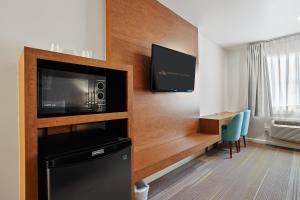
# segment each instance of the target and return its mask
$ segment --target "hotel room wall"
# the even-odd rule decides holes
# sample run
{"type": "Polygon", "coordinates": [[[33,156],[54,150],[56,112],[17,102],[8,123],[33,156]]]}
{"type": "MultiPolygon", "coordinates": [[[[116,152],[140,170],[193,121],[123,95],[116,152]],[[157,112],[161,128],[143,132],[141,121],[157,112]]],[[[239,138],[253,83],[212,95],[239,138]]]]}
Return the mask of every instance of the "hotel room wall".
{"type": "Polygon", "coordinates": [[[233,47],[231,48],[226,50],[227,54],[227,101],[226,110],[236,112],[244,109],[247,108],[247,72],[246,60],[247,52],[247,47],[246,45],[242,45],[240,46],[233,47]]]}
{"type": "MultiPolygon", "coordinates": [[[[1,159],[0,182],[0,199],[17,200],[19,195],[18,164],[19,155],[18,150],[19,141],[18,130],[18,60],[23,47],[25,45],[38,48],[46,49],[50,48],[51,43],[59,43],[62,48],[79,50],[88,49],[93,50],[99,59],[105,59],[105,0],[71,0],[61,1],[55,0],[47,2],[35,0],[29,0],[25,1],[17,0],[11,0],[9,1],[3,1],[0,8],[0,23],[1,27],[0,38],[0,88],[3,93],[1,96],[0,112],[1,128],[0,126],[1,137],[6,139],[0,140],[0,155],[1,159]]],[[[201,77],[205,77],[201,82],[201,95],[199,101],[201,105],[201,115],[222,111],[223,100],[219,100],[223,94],[221,90],[217,88],[220,82],[208,91],[204,88],[220,76],[220,74],[214,75],[208,80],[207,84],[204,80],[210,73],[208,68],[214,68],[218,73],[222,71],[221,61],[223,58],[223,49],[200,34],[199,39],[203,44],[199,44],[199,48],[204,50],[199,52],[200,58],[201,77]],[[206,96],[209,93],[213,93],[219,99],[211,103],[206,96]],[[217,61],[213,54],[217,52],[217,61]]]]}
{"type": "MultiPolygon", "coordinates": [[[[226,66],[227,55],[226,51],[220,46],[209,39],[198,31],[199,60],[200,80],[200,100],[199,98],[200,106],[200,115],[206,115],[220,112],[224,111],[226,105],[227,89],[227,64],[226,66]]],[[[204,153],[204,150],[194,155],[188,157],[148,177],[144,180],[148,183],[153,181],[183,165],[189,162],[194,159],[198,156],[204,153]]]]}
{"type": "Polygon", "coordinates": [[[199,54],[200,84],[200,115],[202,116],[225,111],[225,109],[227,102],[227,89],[226,85],[227,81],[227,58],[226,51],[220,46],[209,39],[205,36],[198,32],[199,46],[199,54]]]}
{"type": "Polygon", "coordinates": [[[0,35],[0,84],[1,98],[0,111],[0,131],[1,135],[0,146],[1,167],[0,174],[0,199],[7,200],[15,200],[19,199],[19,179],[18,181],[19,173],[19,152],[18,115],[18,61],[24,45],[44,49],[49,49],[52,42],[59,43],[62,48],[79,50],[88,49],[96,52],[97,58],[105,59],[105,0],[68,0],[62,1],[56,0],[48,1],[28,0],[24,1],[20,0],[10,0],[8,1],[1,1],[0,12],[0,24],[1,28],[0,35]]]}

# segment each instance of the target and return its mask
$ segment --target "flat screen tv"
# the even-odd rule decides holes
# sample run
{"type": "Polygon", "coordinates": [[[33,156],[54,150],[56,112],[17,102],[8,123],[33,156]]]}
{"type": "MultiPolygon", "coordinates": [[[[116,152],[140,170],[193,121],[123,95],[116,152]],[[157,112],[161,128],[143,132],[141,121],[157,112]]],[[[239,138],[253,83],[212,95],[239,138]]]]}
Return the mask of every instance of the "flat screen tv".
{"type": "Polygon", "coordinates": [[[151,81],[151,90],[157,92],[192,92],[194,89],[195,75],[196,61],[196,57],[173,50],[154,44],[152,45],[151,68],[150,66],[151,81]]]}

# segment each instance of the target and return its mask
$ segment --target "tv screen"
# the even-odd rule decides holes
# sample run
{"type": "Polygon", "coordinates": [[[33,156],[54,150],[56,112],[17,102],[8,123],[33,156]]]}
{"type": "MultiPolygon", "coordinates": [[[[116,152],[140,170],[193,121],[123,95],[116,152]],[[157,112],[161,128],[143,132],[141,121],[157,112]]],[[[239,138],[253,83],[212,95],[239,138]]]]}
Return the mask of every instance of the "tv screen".
{"type": "Polygon", "coordinates": [[[152,44],[151,71],[151,90],[154,91],[166,92],[170,91],[177,92],[192,92],[194,89],[195,76],[196,58],[193,56],[189,55],[173,50],[158,45],[152,44]]]}

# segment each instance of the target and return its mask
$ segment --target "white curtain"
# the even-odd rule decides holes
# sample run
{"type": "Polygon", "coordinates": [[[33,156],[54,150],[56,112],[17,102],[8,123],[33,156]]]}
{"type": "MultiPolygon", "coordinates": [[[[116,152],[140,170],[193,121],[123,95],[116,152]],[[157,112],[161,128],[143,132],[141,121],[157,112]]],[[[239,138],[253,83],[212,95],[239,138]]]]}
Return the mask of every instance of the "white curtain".
{"type": "Polygon", "coordinates": [[[261,116],[266,117],[271,116],[275,117],[294,118],[300,118],[300,34],[295,34],[295,35],[284,37],[279,39],[251,44],[248,49],[247,62],[248,78],[248,107],[251,109],[254,116],[261,116]]]}
{"type": "Polygon", "coordinates": [[[268,71],[267,62],[267,58],[265,52],[265,47],[264,43],[257,43],[255,44],[251,44],[248,49],[247,59],[248,81],[248,106],[251,111],[252,109],[252,115],[255,116],[267,117],[272,115],[272,105],[271,98],[270,81],[268,71]]]}
{"type": "Polygon", "coordinates": [[[267,60],[268,71],[270,79],[270,84],[272,103],[273,112],[273,116],[290,117],[300,117],[300,34],[291,36],[268,42],[265,42],[265,53],[267,60]]]}

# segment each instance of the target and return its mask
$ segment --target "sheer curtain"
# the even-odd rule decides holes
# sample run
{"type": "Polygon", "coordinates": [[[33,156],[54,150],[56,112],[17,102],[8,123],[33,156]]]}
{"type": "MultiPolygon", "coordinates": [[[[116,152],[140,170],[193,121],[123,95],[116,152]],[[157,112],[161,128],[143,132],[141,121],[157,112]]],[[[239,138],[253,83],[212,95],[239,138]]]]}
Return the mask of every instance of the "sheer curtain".
{"type": "Polygon", "coordinates": [[[265,55],[267,60],[268,72],[270,79],[270,87],[272,103],[273,116],[290,117],[300,117],[300,34],[295,35],[264,43],[265,49],[265,55]]]}
{"type": "Polygon", "coordinates": [[[249,45],[247,59],[248,81],[248,107],[251,109],[254,116],[261,116],[266,117],[271,116],[276,117],[293,118],[300,117],[300,34],[296,34],[294,35],[285,37],[269,41],[255,43],[249,45]]]}

